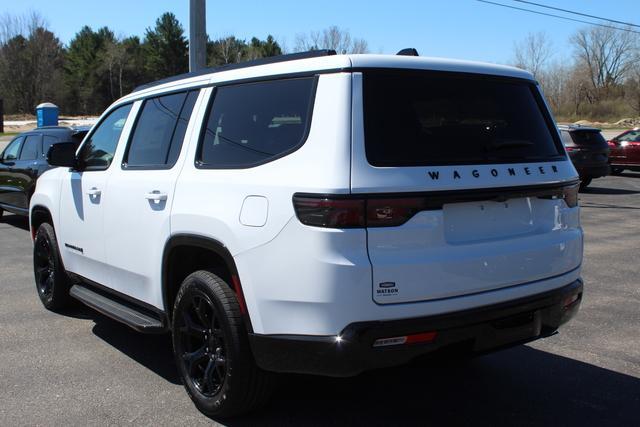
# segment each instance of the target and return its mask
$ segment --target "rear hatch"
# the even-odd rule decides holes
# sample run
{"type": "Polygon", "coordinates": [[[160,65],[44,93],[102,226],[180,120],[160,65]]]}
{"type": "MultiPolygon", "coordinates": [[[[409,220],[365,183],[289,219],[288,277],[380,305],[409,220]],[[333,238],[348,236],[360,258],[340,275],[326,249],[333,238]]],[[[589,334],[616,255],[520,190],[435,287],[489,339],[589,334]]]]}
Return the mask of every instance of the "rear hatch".
{"type": "Polygon", "coordinates": [[[608,164],[608,157],[609,149],[608,144],[599,129],[590,128],[582,129],[574,129],[567,131],[562,131],[563,141],[567,151],[570,155],[573,162],[578,166],[602,166],[608,164]]]}
{"type": "Polygon", "coordinates": [[[372,70],[354,74],[354,124],[352,154],[352,194],[366,200],[368,249],[373,271],[372,296],[378,304],[411,302],[449,298],[533,282],[567,273],[581,265],[582,238],[578,220],[575,169],[567,159],[554,124],[534,83],[523,79],[431,71],[372,70]]]}

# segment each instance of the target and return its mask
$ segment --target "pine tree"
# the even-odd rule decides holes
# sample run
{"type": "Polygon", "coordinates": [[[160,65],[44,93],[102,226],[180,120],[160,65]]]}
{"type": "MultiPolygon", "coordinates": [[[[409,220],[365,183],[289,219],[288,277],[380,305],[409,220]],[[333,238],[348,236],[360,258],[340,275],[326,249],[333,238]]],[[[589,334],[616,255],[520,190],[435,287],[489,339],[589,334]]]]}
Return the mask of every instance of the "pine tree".
{"type": "Polygon", "coordinates": [[[183,28],[173,13],[166,13],[156,20],[155,29],[147,28],[143,45],[143,49],[146,56],[145,61],[145,68],[147,75],[150,79],[159,79],[187,72],[188,70],[188,43],[185,37],[183,28]]]}

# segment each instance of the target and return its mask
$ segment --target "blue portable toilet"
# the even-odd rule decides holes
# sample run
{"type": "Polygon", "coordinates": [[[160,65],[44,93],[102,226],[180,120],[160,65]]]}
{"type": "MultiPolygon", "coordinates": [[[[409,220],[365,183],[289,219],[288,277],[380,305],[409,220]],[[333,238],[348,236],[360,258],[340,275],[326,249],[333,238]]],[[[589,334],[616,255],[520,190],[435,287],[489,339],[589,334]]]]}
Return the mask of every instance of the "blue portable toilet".
{"type": "Polygon", "coordinates": [[[58,126],[58,112],[59,110],[57,106],[51,103],[47,102],[48,103],[41,103],[36,107],[37,127],[50,126],[58,126]]]}

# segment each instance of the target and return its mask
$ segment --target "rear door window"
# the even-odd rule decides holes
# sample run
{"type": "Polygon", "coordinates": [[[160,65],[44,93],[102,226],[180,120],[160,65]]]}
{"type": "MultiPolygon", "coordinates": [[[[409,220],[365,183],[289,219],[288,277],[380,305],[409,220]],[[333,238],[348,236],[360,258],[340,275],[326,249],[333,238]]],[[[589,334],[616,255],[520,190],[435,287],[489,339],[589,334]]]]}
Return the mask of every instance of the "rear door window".
{"type": "Polygon", "coordinates": [[[366,157],[372,166],[417,166],[527,162],[558,160],[564,158],[564,150],[536,87],[532,82],[516,79],[437,72],[385,71],[364,72],[363,89],[366,157]]]}
{"type": "Polygon", "coordinates": [[[19,160],[34,160],[38,158],[41,135],[28,135],[25,139],[20,155],[19,160]]]}
{"type": "Polygon", "coordinates": [[[198,167],[211,168],[242,168],[256,166],[276,159],[294,151],[303,144],[310,124],[316,79],[312,77],[225,86],[217,88],[206,118],[206,127],[201,138],[199,151],[196,163],[198,167]]]}
{"type": "Polygon", "coordinates": [[[145,100],[139,117],[132,132],[130,143],[123,162],[123,167],[168,168],[173,166],[177,160],[184,138],[188,122],[199,91],[192,91],[170,94],[145,100]]]}
{"type": "Polygon", "coordinates": [[[49,135],[44,135],[43,138],[43,154],[46,156],[48,153],[51,146],[59,142],[59,138],[49,135]]]}

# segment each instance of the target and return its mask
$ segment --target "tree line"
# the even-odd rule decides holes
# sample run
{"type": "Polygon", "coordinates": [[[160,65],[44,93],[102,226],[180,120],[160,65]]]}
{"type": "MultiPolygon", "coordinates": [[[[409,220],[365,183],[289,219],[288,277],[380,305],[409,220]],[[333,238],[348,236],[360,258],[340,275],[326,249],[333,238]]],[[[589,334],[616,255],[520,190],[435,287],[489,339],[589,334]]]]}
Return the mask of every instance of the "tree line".
{"type": "Polygon", "coordinates": [[[546,33],[531,33],[523,40],[514,45],[514,65],[531,71],[542,87],[547,100],[559,121],[574,121],[583,119],[614,122],[624,118],[634,118],[640,116],[640,34],[628,27],[621,27],[611,23],[606,26],[593,26],[580,29],[570,37],[569,42],[572,51],[555,55],[561,59],[552,60],[555,48],[546,33]]]}
{"type": "MultiPolygon", "coordinates": [[[[172,13],[165,13],[157,19],[154,26],[147,28],[142,39],[136,36],[120,37],[106,26],[95,30],[87,26],[82,27],[66,45],[48,28],[44,19],[37,12],[24,16],[0,15],[0,96],[4,101],[5,114],[33,113],[36,105],[44,101],[52,102],[59,106],[63,114],[99,114],[112,102],[133,90],[136,86],[166,77],[188,72],[188,42],[182,25],[172,13]]],[[[286,50],[270,35],[264,40],[254,37],[248,41],[230,36],[207,41],[207,66],[212,67],[283,54],[286,50]]],[[[334,26],[319,32],[297,35],[294,50],[333,49],[343,53],[351,52],[362,53],[367,51],[367,41],[351,37],[349,32],[334,26]]]]}

